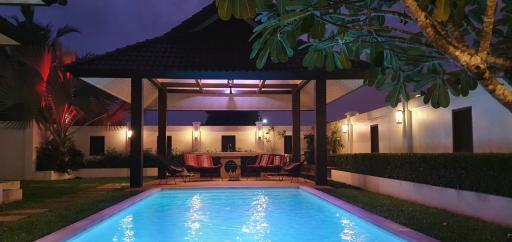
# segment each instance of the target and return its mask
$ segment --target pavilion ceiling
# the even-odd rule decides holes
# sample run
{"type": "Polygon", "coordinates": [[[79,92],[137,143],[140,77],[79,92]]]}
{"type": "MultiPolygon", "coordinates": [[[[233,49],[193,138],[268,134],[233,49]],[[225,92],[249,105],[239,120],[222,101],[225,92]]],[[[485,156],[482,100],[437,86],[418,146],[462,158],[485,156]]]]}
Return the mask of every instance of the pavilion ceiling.
{"type": "MultiPolygon", "coordinates": [[[[157,90],[154,86],[155,81],[168,91],[168,110],[175,110],[287,110],[291,110],[291,93],[295,90],[301,89],[301,110],[314,110],[314,81],[292,80],[234,80],[230,82],[226,80],[206,80],[196,79],[192,80],[160,79],[144,80],[144,108],[149,109],[157,109],[157,90]]],[[[125,101],[130,103],[130,79],[126,78],[82,78],[87,82],[125,101]]],[[[327,80],[327,104],[362,86],[362,80],[352,79],[345,80],[327,80]]]]}

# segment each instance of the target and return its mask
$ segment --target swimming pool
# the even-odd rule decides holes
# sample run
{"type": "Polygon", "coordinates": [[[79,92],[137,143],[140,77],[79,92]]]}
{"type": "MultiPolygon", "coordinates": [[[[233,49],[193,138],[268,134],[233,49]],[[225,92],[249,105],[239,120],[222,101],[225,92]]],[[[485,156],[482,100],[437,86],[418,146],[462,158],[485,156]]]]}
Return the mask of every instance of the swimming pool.
{"type": "Polygon", "coordinates": [[[280,242],[295,241],[406,241],[406,240],[327,201],[307,189],[293,188],[207,188],[203,189],[183,189],[161,190],[150,195],[68,239],[73,242],[90,241],[98,242],[103,241],[204,241],[208,242],[227,241],[269,241],[280,242]]]}

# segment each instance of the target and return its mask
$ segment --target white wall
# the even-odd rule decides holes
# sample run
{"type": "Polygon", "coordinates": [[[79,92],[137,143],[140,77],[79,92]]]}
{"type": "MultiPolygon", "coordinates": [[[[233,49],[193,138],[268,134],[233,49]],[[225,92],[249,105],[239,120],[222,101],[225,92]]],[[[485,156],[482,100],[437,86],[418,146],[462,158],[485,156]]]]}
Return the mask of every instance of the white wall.
{"type": "MultiPolygon", "coordinates": [[[[452,128],[452,110],[467,107],[472,107],[473,125],[473,136],[474,152],[512,152],[512,113],[495,100],[483,89],[479,87],[476,91],[472,92],[469,97],[451,97],[451,105],[447,108],[435,109],[423,103],[422,97],[409,101],[408,106],[411,112],[412,152],[421,153],[448,153],[453,151],[452,128]]],[[[397,124],[395,120],[395,111],[403,109],[400,103],[397,108],[385,107],[352,117],[353,153],[370,153],[370,126],[375,124],[379,125],[379,150],[383,153],[398,153],[407,152],[406,143],[407,142],[404,124],[397,124]]],[[[344,133],[341,138],[346,147],[342,153],[349,153],[350,142],[348,133],[344,133]]],[[[338,127],[348,122],[347,118],[330,123],[329,128],[338,127]]]]}
{"type": "MultiPolygon", "coordinates": [[[[256,126],[201,126],[200,130],[201,134],[200,138],[201,142],[201,151],[205,152],[210,151],[214,152],[221,150],[221,139],[222,135],[236,135],[236,148],[245,151],[256,151],[256,126]]],[[[87,157],[89,154],[90,141],[89,143],[90,136],[105,136],[105,149],[113,148],[119,151],[128,151],[126,131],[126,127],[121,127],[110,129],[103,126],[89,126],[83,127],[73,136],[77,148],[83,151],[87,157]]],[[[179,151],[188,152],[192,150],[192,126],[167,126],[167,135],[172,137],[172,142],[173,148],[179,151]]],[[[149,150],[154,153],[156,152],[157,134],[157,126],[145,126],[143,133],[143,145],[145,150],[149,150]]],[[[275,141],[275,150],[272,150],[272,144],[266,144],[265,152],[271,152],[284,153],[284,140],[282,136],[277,135],[277,131],[286,130],[286,135],[292,135],[292,130],[291,126],[275,126],[275,136],[272,136],[275,141]]],[[[311,126],[303,126],[301,129],[301,135],[312,132],[311,126]]],[[[302,150],[306,147],[302,138],[302,150]]],[[[269,126],[264,126],[265,132],[269,126]]]]}
{"type": "Polygon", "coordinates": [[[489,222],[496,223],[509,227],[512,226],[512,200],[511,198],[449,188],[435,186],[405,181],[365,175],[335,170],[331,170],[331,178],[335,181],[362,188],[369,191],[395,197],[402,199],[429,206],[444,209],[453,212],[482,219],[489,222]]]}
{"type": "Polygon", "coordinates": [[[31,124],[28,128],[21,129],[0,127],[0,180],[19,180],[31,175],[35,170],[36,147],[40,140],[39,130],[35,124],[31,124]]]}
{"type": "Polygon", "coordinates": [[[484,89],[479,87],[475,92],[471,93],[469,97],[463,98],[453,98],[449,108],[436,110],[423,105],[422,100],[415,100],[415,102],[411,102],[413,118],[412,130],[413,134],[413,146],[415,152],[451,152],[453,148],[452,145],[452,121],[451,116],[452,110],[470,106],[472,107],[474,152],[512,152],[512,113],[505,108],[495,100],[484,89]]]}

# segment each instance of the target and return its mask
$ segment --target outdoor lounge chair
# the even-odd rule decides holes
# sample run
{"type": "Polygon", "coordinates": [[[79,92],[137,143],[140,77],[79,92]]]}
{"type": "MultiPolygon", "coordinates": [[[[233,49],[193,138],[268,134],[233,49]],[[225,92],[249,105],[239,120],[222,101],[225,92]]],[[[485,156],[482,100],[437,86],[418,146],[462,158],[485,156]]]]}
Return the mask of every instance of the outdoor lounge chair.
{"type": "Polygon", "coordinates": [[[291,177],[290,182],[293,182],[293,179],[300,176],[302,168],[303,165],[305,161],[301,161],[303,162],[295,163],[290,162],[283,166],[281,173],[282,176],[289,176],[291,177]]]}
{"type": "MultiPolygon", "coordinates": [[[[165,180],[167,185],[167,180],[169,177],[173,179],[175,185],[176,183],[176,177],[181,173],[185,173],[188,171],[183,167],[179,167],[172,165],[170,165],[166,168],[164,178],[160,180],[160,184],[162,181],[163,180],[165,180]]],[[[186,176],[179,176],[181,177],[185,180],[186,176]]]]}
{"type": "Polygon", "coordinates": [[[199,172],[201,177],[220,177],[220,172],[221,164],[219,163],[215,164],[211,155],[193,154],[184,154],[185,168],[191,172],[199,172]]]}
{"type": "Polygon", "coordinates": [[[262,172],[266,172],[275,173],[280,171],[283,166],[286,162],[286,156],[284,155],[268,154],[261,154],[256,157],[256,162],[252,164],[248,164],[247,167],[248,171],[252,171],[251,175],[252,174],[256,174],[256,176],[260,176],[262,172]]]}

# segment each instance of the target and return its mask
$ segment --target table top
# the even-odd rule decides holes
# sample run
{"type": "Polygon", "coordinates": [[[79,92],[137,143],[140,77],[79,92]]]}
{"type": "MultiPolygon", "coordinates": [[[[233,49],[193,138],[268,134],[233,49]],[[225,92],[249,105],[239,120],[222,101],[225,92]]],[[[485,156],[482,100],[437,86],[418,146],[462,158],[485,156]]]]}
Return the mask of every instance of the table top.
{"type": "Polygon", "coordinates": [[[212,156],[217,157],[236,157],[251,156],[255,156],[259,154],[260,153],[254,152],[214,152],[212,153],[208,153],[212,156]]]}

